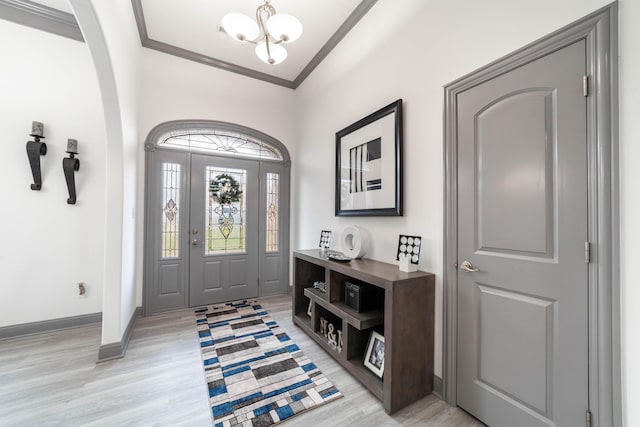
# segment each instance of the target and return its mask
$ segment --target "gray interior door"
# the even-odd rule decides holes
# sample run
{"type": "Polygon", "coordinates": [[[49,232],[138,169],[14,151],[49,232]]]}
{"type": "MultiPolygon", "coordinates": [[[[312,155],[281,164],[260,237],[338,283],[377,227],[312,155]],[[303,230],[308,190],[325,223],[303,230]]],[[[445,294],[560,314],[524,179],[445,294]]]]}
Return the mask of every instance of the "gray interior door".
{"type": "Polygon", "coordinates": [[[580,41],[461,93],[458,97],[457,125],[458,143],[458,264],[457,401],[460,406],[491,426],[583,426],[588,405],[588,283],[585,244],[587,240],[587,196],[586,99],[583,95],[583,77],[585,73],[585,41],[580,41]]]}
{"type": "Polygon", "coordinates": [[[258,296],[258,276],[259,162],[192,154],[191,169],[190,238],[190,281],[189,306],[196,306],[258,296]],[[212,184],[217,191],[211,192],[212,184]]]}

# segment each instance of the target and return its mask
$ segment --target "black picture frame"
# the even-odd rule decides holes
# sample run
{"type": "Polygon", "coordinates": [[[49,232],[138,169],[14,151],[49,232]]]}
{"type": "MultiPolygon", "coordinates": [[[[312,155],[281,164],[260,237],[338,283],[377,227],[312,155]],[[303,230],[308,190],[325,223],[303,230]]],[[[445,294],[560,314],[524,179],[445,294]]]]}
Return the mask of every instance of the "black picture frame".
{"type": "Polygon", "coordinates": [[[400,261],[400,256],[404,255],[409,257],[412,264],[419,264],[420,252],[422,244],[422,236],[399,235],[398,242],[398,246],[396,260],[400,261]]]}
{"type": "Polygon", "coordinates": [[[319,243],[319,247],[324,250],[330,248],[332,232],[329,230],[321,230],[320,238],[319,243]]]}
{"type": "Polygon", "coordinates": [[[402,150],[403,142],[403,128],[402,99],[399,99],[336,133],[335,216],[403,216],[402,150]]]}

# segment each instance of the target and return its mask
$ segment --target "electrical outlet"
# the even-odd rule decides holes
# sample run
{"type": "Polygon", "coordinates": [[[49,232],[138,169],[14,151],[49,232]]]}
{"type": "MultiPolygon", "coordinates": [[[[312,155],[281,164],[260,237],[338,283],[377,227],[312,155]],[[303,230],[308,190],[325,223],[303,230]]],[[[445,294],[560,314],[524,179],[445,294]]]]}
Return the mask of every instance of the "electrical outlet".
{"type": "Polygon", "coordinates": [[[78,294],[81,298],[82,297],[86,296],[86,286],[83,282],[79,282],[81,283],[78,283],[78,294]]]}

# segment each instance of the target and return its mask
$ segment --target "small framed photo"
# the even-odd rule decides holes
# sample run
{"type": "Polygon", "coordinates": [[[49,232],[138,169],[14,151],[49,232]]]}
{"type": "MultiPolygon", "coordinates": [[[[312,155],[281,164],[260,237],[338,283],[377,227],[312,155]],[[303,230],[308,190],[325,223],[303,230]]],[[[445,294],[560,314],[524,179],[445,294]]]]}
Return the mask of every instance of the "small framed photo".
{"type": "Polygon", "coordinates": [[[323,250],[328,249],[330,246],[331,240],[331,236],[332,232],[328,230],[322,230],[320,236],[319,247],[323,250]]]}
{"type": "Polygon", "coordinates": [[[368,344],[364,360],[364,365],[379,377],[382,378],[384,369],[384,350],[385,344],[384,337],[380,334],[374,331],[372,331],[368,344]]]}
{"type": "Polygon", "coordinates": [[[421,236],[399,235],[398,249],[397,254],[396,260],[400,260],[401,256],[409,258],[410,262],[417,265],[419,262],[421,245],[422,241],[421,236]]]}
{"type": "Polygon", "coordinates": [[[312,317],[312,311],[313,303],[311,299],[309,299],[309,303],[307,311],[307,315],[310,317],[312,317]]]}

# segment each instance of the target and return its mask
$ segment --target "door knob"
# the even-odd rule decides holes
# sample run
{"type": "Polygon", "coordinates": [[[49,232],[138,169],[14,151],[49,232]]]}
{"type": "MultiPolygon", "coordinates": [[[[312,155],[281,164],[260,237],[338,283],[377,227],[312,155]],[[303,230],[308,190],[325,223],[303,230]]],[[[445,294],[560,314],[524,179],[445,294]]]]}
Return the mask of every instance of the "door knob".
{"type": "Polygon", "coordinates": [[[465,261],[462,262],[460,266],[460,269],[466,272],[477,272],[480,270],[475,268],[474,267],[471,262],[465,260],[465,261]]]}
{"type": "Polygon", "coordinates": [[[193,239],[191,242],[191,244],[195,246],[198,245],[198,241],[197,239],[193,239]]]}

